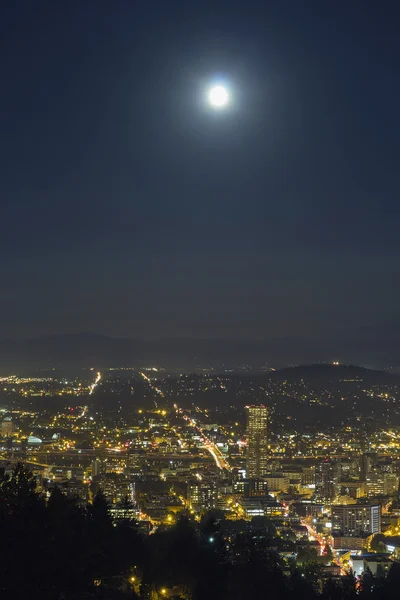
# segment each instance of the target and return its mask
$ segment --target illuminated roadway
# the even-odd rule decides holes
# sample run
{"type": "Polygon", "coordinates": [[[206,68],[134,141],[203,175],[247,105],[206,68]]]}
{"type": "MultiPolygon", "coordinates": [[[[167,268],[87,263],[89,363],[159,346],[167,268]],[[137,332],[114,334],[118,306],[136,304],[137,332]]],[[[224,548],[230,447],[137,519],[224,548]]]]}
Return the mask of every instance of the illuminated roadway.
{"type": "Polygon", "coordinates": [[[101,374],[102,373],[98,372],[97,373],[94,383],[89,386],[89,395],[92,395],[101,379],[101,374]]]}
{"type": "Polygon", "coordinates": [[[189,416],[185,414],[182,409],[178,408],[176,404],[174,406],[178,413],[187,421],[189,421],[190,425],[198,431],[204,439],[206,449],[207,449],[213,458],[217,466],[221,470],[230,470],[231,468],[229,464],[226,460],[219,448],[206,436],[202,428],[197,425],[195,420],[194,420],[189,416]]]}
{"type": "MultiPolygon", "coordinates": [[[[325,546],[329,546],[334,556],[335,551],[331,543],[330,536],[326,537],[318,533],[310,524],[303,520],[301,520],[302,525],[306,525],[309,535],[310,536],[315,539],[320,543],[321,549],[320,547],[321,553],[325,546]]],[[[346,571],[343,568],[338,559],[334,558],[333,561],[337,566],[341,567],[341,575],[345,575],[346,571]]]]}
{"type": "MultiPolygon", "coordinates": [[[[144,373],[142,372],[140,372],[141,377],[146,381],[153,390],[154,391],[163,398],[164,398],[164,393],[152,383],[151,379],[144,373]]],[[[154,400],[156,407],[158,407],[156,400],[154,400]]]]}

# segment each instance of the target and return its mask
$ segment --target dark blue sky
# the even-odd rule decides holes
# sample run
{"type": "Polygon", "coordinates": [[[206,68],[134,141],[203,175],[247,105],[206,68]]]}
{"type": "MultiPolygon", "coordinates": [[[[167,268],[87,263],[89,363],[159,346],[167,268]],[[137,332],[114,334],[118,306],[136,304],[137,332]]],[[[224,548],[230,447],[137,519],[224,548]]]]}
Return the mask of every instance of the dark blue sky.
{"type": "Polygon", "coordinates": [[[106,334],[152,338],[166,336],[220,337],[248,339],[294,335],[332,336],[370,326],[379,329],[400,323],[399,159],[400,89],[398,69],[400,54],[398,3],[361,0],[342,2],[296,0],[219,2],[105,0],[17,1],[1,3],[0,183],[1,251],[0,336],[27,336],[59,332],[93,331],[106,334]],[[212,113],[203,102],[204,89],[217,77],[225,79],[233,91],[234,107],[224,113],[212,113]]]}

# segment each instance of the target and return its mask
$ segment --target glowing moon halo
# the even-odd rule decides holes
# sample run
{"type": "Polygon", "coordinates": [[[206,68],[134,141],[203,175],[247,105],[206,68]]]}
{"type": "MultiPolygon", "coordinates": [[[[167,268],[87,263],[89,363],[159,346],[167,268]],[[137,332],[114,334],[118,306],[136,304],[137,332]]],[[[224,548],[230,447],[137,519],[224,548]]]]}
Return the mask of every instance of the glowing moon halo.
{"type": "Polygon", "coordinates": [[[209,101],[211,105],[215,108],[222,108],[226,106],[229,102],[229,96],[227,90],[224,86],[220,85],[214,85],[210,90],[208,96],[209,101]]]}

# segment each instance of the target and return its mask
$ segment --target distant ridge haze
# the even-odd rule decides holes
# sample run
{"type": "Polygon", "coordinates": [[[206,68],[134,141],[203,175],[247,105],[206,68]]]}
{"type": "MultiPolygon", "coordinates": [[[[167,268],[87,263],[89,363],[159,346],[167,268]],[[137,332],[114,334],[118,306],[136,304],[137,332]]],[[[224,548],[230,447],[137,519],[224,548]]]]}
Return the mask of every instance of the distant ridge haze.
{"type": "Polygon", "coordinates": [[[70,366],[87,367],[137,366],[151,364],[173,370],[177,368],[192,371],[202,367],[225,368],[237,368],[243,365],[248,365],[256,369],[266,365],[275,368],[296,364],[337,361],[381,368],[400,365],[400,340],[395,336],[390,342],[377,339],[375,335],[369,336],[364,333],[360,339],[325,340],[298,338],[281,338],[262,341],[242,341],[215,339],[165,338],[149,341],[136,338],[117,338],[95,333],[59,334],[22,340],[4,339],[0,340],[0,372],[9,369],[56,367],[70,366]]]}

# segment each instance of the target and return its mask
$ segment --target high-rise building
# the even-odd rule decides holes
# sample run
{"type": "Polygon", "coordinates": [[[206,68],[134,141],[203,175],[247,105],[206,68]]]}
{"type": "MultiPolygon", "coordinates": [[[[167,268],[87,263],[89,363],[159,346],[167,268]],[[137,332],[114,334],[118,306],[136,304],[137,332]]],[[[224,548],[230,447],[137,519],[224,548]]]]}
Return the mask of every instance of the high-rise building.
{"type": "Polygon", "coordinates": [[[98,458],[95,458],[92,462],[92,478],[97,477],[106,473],[106,461],[102,460],[98,458]]]}
{"type": "Polygon", "coordinates": [[[339,493],[340,489],[341,469],[341,465],[337,461],[331,460],[325,460],[325,461],[316,465],[315,472],[315,494],[317,499],[326,502],[332,502],[339,493]]]}
{"type": "Polygon", "coordinates": [[[10,417],[7,417],[2,421],[1,426],[1,433],[2,437],[6,437],[6,438],[11,436],[13,432],[13,426],[12,421],[10,417]]]}
{"type": "Polygon", "coordinates": [[[140,448],[131,448],[127,453],[126,458],[126,462],[125,473],[132,475],[140,475],[142,469],[146,454],[144,450],[140,448]]]}
{"type": "Polygon", "coordinates": [[[352,505],[332,505],[332,536],[362,537],[381,532],[381,505],[352,505]]]}
{"type": "Polygon", "coordinates": [[[108,474],[98,476],[93,480],[92,489],[93,494],[97,493],[100,489],[105,496],[107,501],[110,505],[119,503],[123,501],[127,498],[130,502],[134,502],[134,486],[132,481],[121,474],[108,473],[108,474]]]}
{"type": "Polygon", "coordinates": [[[360,458],[360,478],[362,481],[366,481],[369,474],[377,464],[377,457],[376,453],[368,452],[370,453],[363,453],[360,458]]]}
{"type": "Polygon", "coordinates": [[[261,405],[256,406],[246,406],[247,418],[247,446],[246,469],[246,474],[248,479],[259,478],[267,474],[268,470],[267,466],[268,458],[267,432],[268,412],[266,407],[261,405]]]}
{"type": "Polygon", "coordinates": [[[204,480],[193,479],[188,482],[187,487],[187,498],[190,507],[198,511],[203,509],[209,510],[215,507],[217,498],[217,485],[216,481],[212,479],[204,480]]]}
{"type": "Polygon", "coordinates": [[[367,475],[366,483],[367,491],[368,496],[390,495],[396,493],[397,489],[398,489],[399,479],[396,474],[379,471],[375,470],[367,475]]]}
{"type": "Polygon", "coordinates": [[[263,480],[257,479],[247,479],[243,481],[243,493],[244,497],[264,497],[268,496],[268,484],[266,480],[262,479],[263,480]]]}

